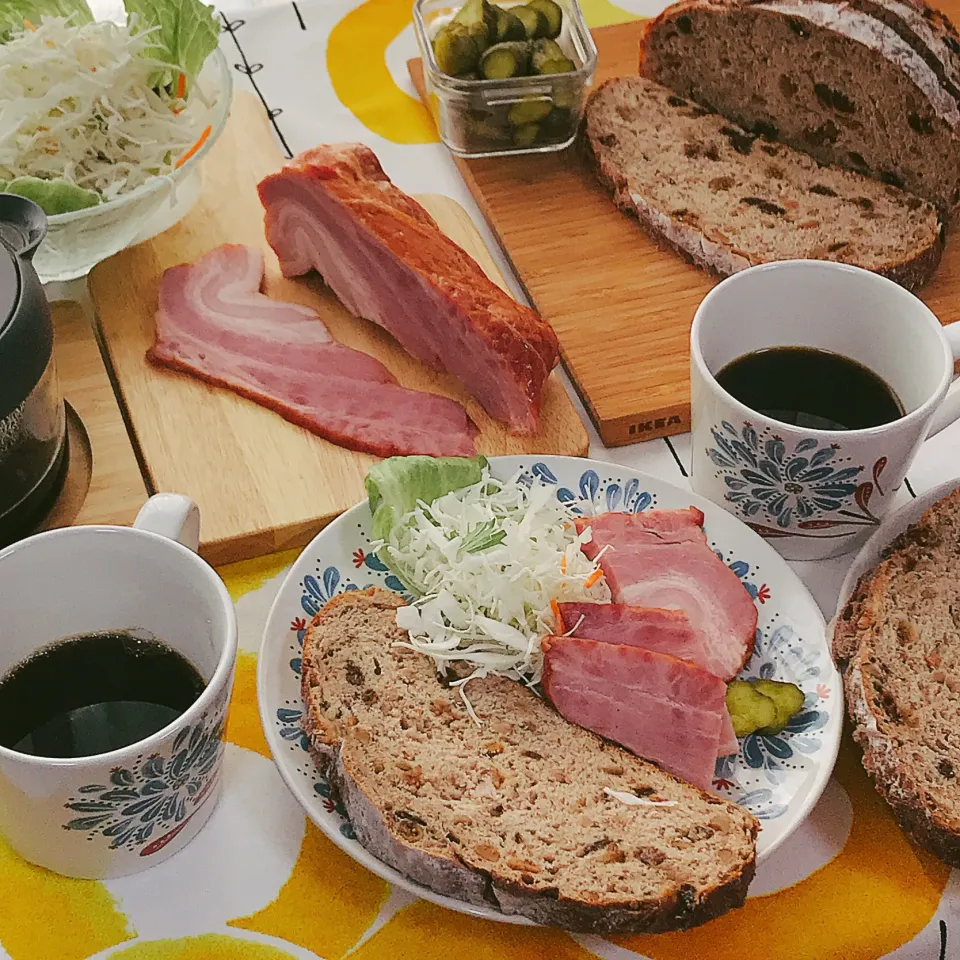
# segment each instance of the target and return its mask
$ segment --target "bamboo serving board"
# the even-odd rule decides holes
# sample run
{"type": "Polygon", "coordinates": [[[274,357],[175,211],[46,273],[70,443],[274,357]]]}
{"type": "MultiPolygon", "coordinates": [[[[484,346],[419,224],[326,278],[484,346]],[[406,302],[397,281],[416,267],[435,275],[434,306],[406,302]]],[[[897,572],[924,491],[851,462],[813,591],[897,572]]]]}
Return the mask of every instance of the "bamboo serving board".
{"type": "MultiPolygon", "coordinates": [[[[717,280],[690,265],[669,249],[660,249],[631,218],[618,211],[575,147],[559,153],[455,162],[500,242],[533,304],[558,333],[564,363],[605,445],[614,446],[690,431],[689,330],[697,306],[717,280]]],[[[600,56],[594,87],[609,78],[637,74],[640,21],[592,30],[600,56]]],[[[960,319],[960,237],[949,242],[935,279],[920,295],[944,324],[960,319]]],[[[421,96],[425,97],[421,60],[408,61],[410,75],[421,96]]],[[[943,4],[950,17],[960,13],[960,2],[943,4]]]]}
{"type": "MultiPolygon", "coordinates": [[[[216,565],[306,543],[326,523],[365,497],[363,478],[375,458],[343,449],[283,420],[278,415],[228,391],[146,363],[145,352],[153,341],[158,282],[165,268],[193,260],[224,242],[262,247],[267,262],[264,292],[274,298],[313,306],[338,341],[376,357],[387,366],[404,386],[447,395],[462,402],[481,430],[477,450],[488,455],[535,453],[584,455],[588,448],[587,432],[556,373],[544,387],[541,434],[531,438],[514,438],[489,418],[451,377],[433,373],[408,356],[381,328],[350,316],[316,276],[287,280],[280,275],[278,264],[263,235],[263,211],[256,193],[257,181],[283,164],[260,104],[253,96],[242,91],[235,96],[229,124],[204,163],[204,191],[196,206],[178,226],[97,266],[89,284],[116,384],[137,442],[148,481],[154,490],[185,493],[201,507],[201,554],[216,565]]],[[[507,289],[468,214],[451,199],[431,196],[419,198],[444,231],[469,252],[495,281],[507,289]]]]}

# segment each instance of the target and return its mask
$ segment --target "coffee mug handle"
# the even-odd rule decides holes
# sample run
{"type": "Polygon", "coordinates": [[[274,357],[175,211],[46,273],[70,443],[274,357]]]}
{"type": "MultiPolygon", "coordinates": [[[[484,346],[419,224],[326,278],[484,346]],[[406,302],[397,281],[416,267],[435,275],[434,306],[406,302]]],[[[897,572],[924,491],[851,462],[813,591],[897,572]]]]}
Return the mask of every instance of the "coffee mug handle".
{"type": "MultiPolygon", "coordinates": [[[[926,437],[931,437],[955,421],[960,417],[960,378],[956,378],[952,383],[943,401],[932,417],[926,437]]],[[[943,326],[943,331],[951,347],[955,361],[960,361],[960,322],[943,326]]]]}
{"type": "Polygon", "coordinates": [[[183,495],[168,493],[160,493],[149,498],[140,510],[133,524],[134,528],[156,533],[178,542],[192,551],[197,553],[199,546],[200,513],[197,504],[191,499],[183,495]]]}

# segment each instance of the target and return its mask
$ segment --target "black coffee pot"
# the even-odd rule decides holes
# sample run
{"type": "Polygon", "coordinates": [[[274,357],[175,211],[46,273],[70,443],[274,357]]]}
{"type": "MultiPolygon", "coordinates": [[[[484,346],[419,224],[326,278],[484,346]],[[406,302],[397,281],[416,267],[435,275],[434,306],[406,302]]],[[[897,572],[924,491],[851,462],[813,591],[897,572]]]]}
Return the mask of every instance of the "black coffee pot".
{"type": "Polygon", "coordinates": [[[32,201],[13,194],[0,193],[0,548],[30,533],[40,522],[59,491],[66,468],[67,450],[65,411],[58,387],[53,352],[53,327],[49,306],[31,258],[47,233],[46,214],[32,201]]]}

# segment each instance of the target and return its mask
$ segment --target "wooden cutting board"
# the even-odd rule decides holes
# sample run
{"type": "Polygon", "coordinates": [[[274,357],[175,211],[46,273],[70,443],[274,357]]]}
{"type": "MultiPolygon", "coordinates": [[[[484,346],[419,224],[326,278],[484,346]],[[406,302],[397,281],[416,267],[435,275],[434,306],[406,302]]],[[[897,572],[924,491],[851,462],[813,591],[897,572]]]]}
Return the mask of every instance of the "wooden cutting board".
{"type": "MultiPolygon", "coordinates": [[[[575,147],[559,153],[457,162],[464,179],[498,237],[532,303],[557,331],[564,363],[605,445],[614,446],[690,431],[689,360],[689,329],[698,304],[717,281],[690,265],[672,251],[659,248],[633,220],[617,210],[575,147]]],[[[636,74],[642,21],[592,30],[600,56],[594,87],[608,78],[636,74]]],[[[944,324],[960,319],[960,238],[953,237],[934,280],[920,295],[944,324]]],[[[423,98],[424,92],[421,61],[409,60],[408,70],[423,98]]],[[[959,0],[942,5],[951,17],[960,14],[959,0]]]]}
{"type": "MultiPolygon", "coordinates": [[[[215,565],[304,544],[325,524],[364,497],[363,478],[374,457],[340,448],[289,423],[263,407],[192,378],[148,365],[144,355],[153,339],[158,282],[165,268],[194,259],[228,241],[262,247],[268,264],[264,292],[274,298],[311,305],[338,341],[379,358],[406,387],[444,394],[462,402],[481,430],[477,449],[487,455],[535,453],[585,455],[589,443],[586,430],[556,373],[546,383],[540,434],[531,438],[514,438],[489,418],[450,376],[435,374],[405,354],[381,328],[350,316],[316,276],[285,281],[264,238],[262,209],[255,189],[257,181],[283,164],[261,105],[252,95],[240,91],[235,97],[228,126],[204,163],[204,191],[195,208],[180,224],[148,242],[116,255],[93,270],[89,282],[106,350],[151,489],[188,494],[201,506],[201,553],[215,565]]],[[[500,286],[506,287],[469,216],[452,199],[419,197],[447,234],[465,248],[500,286]]]]}
{"type": "Polygon", "coordinates": [[[69,464],[63,489],[51,512],[44,520],[41,530],[76,524],[131,524],[148,494],[100,353],[91,321],[79,303],[59,302],[51,305],[54,329],[54,346],[60,390],[68,406],[69,464]]]}

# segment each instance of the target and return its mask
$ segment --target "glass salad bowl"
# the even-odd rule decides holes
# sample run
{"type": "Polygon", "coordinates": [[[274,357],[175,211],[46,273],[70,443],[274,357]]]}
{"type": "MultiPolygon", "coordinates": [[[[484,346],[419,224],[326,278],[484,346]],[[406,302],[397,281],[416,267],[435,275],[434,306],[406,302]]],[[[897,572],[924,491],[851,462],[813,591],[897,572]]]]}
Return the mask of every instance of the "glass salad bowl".
{"type": "Polygon", "coordinates": [[[206,125],[211,127],[210,133],[197,152],[180,167],[168,175],[151,179],[135,190],[106,203],[72,212],[50,216],[47,235],[34,257],[33,263],[43,283],[71,280],[85,275],[99,262],[128,247],[147,240],[172,226],[185,216],[199,196],[201,185],[200,163],[222,132],[228,117],[232,92],[232,75],[223,53],[217,48],[207,58],[196,82],[207,106],[206,125]]]}

